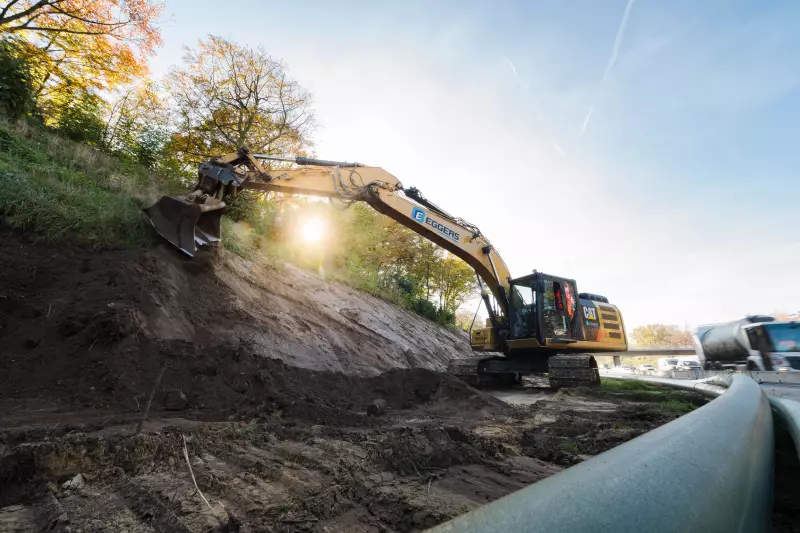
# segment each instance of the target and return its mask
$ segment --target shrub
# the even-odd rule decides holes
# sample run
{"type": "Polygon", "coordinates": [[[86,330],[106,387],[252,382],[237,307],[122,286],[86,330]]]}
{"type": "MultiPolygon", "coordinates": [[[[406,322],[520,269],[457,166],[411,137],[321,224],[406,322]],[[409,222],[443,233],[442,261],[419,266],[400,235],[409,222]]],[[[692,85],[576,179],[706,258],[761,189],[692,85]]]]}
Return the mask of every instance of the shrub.
{"type": "Polygon", "coordinates": [[[33,88],[30,67],[20,49],[20,45],[9,40],[2,40],[0,44],[0,106],[5,114],[12,118],[17,118],[31,111],[34,103],[33,88]]]}
{"type": "Polygon", "coordinates": [[[54,127],[60,134],[74,141],[89,144],[95,146],[102,146],[105,125],[102,116],[102,110],[103,100],[96,95],[86,92],[81,92],[70,97],[70,103],[65,106],[55,120],[54,127]]]}

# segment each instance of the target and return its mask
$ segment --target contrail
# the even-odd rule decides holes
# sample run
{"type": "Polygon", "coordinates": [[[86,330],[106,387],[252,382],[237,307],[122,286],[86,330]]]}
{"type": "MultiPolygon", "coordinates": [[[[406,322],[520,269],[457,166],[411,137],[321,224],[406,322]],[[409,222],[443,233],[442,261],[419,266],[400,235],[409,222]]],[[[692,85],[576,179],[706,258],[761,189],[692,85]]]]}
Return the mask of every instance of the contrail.
{"type": "Polygon", "coordinates": [[[592,104],[589,109],[584,121],[580,132],[579,137],[580,138],[582,137],[587,127],[593,112],[594,108],[594,104],[592,104]]]}
{"type": "Polygon", "coordinates": [[[554,141],[553,145],[554,145],[555,150],[562,156],[566,156],[566,155],[563,149],[554,141]]]}
{"type": "Polygon", "coordinates": [[[517,78],[519,78],[517,71],[514,64],[510,59],[506,58],[503,60],[507,63],[511,70],[513,75],[517,78]]]}
{"type": "MultiPolygon", "coordinates": [[[[626,7],[624,11],[620,25],[616,34],[611,53],[601,79],[598,90],[602,88],[608,74],[615,64],[622,41],[632,7],[636,0],[628,0],[626,7]]],[[[592,103],[584,121],[579,137],[582,137],[587,127],[594,109],[594,103],[592,103]]]]}

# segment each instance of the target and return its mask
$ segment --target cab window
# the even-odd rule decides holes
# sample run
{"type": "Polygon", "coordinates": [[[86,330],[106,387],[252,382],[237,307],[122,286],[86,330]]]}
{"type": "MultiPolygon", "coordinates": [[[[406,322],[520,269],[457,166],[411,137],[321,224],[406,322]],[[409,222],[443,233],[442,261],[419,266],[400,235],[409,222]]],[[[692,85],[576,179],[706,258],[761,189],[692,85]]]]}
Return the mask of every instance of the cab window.
{"type": "Polygon", "coordinates": [[[528,338],[534,336],[534,326],[535,292],[532,286],[535,280],[528,280],[512,284],[512,311],[511,332],[512,338],[528,338]]]}

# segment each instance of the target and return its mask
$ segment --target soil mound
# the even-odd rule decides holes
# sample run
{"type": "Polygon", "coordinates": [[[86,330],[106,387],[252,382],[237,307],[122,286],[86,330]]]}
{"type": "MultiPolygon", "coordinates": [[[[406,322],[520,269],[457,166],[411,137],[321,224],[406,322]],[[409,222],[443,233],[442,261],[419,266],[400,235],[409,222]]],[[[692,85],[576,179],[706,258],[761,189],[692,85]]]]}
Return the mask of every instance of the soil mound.
{"type": "Polygon", "coordinates": [[[301,410],[306,406],[323,420],[329,411],[359,412],[374,398],[385,397],[390,408],[404,408],[439,394],[473,394],[454,380],[438,375],[450,358],[469,354],[468,339],[376,298],[320,278],[286,264],[254,264],[223,250],[205,253],[190,261],[164,245],[145,251],[107,251],[98,253],[68,245],[55,248],[38,244],[13,231],[4,239],[0,270],[0,399],[35,399],[64,406],[140,410],[162,367],[166,368],[153,409],[165,407],[204,410],[207,415],[254,410],[301,410]],[[371,381],[354,379],[402,368],[422,368],[403,376],[392,374],[371,381]]]}

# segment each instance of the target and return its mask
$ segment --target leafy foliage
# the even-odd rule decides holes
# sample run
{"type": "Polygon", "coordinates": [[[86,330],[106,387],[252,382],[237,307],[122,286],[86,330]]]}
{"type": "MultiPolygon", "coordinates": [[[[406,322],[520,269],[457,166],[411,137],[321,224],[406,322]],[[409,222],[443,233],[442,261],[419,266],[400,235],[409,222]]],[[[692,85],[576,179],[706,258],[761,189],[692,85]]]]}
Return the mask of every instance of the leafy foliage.
{"type": "Polygon", "coordinates": [[[84,92],[76,95],[60,105],[62,110],[53,124],[54,128],[61,134],[74,141],[88,144],[94,146],[101,146],[104,134],[103,109],[104,103],[101,98],[93,94],[84,92]]]}
{"type": "Polygon", "coordinates": [[[177,128],[171,145],[184,159],[197,162],[206,159],[209,152],[220,154],[234,151],[245,145],[257,153],[297,153],[309,145],[307,135],[315,123],[308,92],[287,74],[284,65],[259,48],[243,47],[216,36],[210,36],[194,49],[187,49],[182,66],[173,68],[166,80],[166,85],[173,103],[177,128]]]}
{"type": "Polygon", "coordinates": [[[160,34],[155,23],[163,8],[162,3],[144,0],[9,0],[0,4],[0,32],[12,38],[23,40],[33,45],[28,50],[30,63],[35,65],[36,97],[49,99],[57,95],[106,90],[147,74],[147,58],[160,43],[160,34]]]}
{"type": "Polygon", "coordinates": [[[653,325],[640,326],[634,329],[631,334],[636,343],[644,346],[661,347],[691,347],[691,334],[687,331],[681,331],[676,325],[652,324],[653,325]]]}
{"type": "Polygon", "coordinates": [[[31,72],[31,66],[26,60],[20,45],[10,40],[1,40],[0,45],[0,105],[8,117],[16,118],[30,112],[34,104],[33,87],[31,72]]]}

